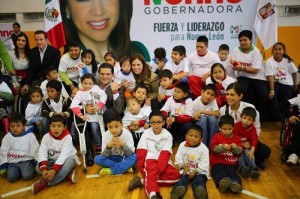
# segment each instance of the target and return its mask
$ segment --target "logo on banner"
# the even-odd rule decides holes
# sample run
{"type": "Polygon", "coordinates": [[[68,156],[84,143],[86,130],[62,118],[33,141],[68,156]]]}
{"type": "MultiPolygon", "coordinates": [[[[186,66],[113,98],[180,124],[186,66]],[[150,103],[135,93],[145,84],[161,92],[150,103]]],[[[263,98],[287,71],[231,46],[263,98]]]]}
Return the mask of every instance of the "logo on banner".
{"type": "Polygon", "coordinates": [[[262,19],[265,19],[269,17],[275,13],[275,12],[270,2],[269,3],[265,5],[259,9],[259,14],[262,19]]]}
{"type": "Polygon", "coordinates": [[[49,20],[54,22],[58,20],[57,19],[59,15],[59,14],[58,10],[53,7],[54,8],[51,8],[47,7],[45,11],[45,17],[49,20]]]}
{"type": "Polygon", "coordinates": [[[238,38],[238,34],[242,31],[242,25],[231,25],[230,28],[230,38],[235,39],[233,38],[238,38]]]}

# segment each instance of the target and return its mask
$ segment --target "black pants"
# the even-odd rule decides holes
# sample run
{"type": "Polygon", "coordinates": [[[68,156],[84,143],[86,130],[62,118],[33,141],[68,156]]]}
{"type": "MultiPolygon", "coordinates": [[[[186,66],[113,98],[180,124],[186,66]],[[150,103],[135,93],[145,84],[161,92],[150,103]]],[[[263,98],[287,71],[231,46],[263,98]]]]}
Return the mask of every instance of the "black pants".
{"type": "Polygon", "coordinates": [[[269,158],[269,157],[271,153],[271,148],[264,144],[259,141],[257,145],[257,147],[255,151],[255,159],[256,165],[261,165],[264,160],[265,159],[269,158]]]}
{"type": "Polygon", "coordinates": [[[244,94],[243,101],[253,104],[256,108],[260,114],[260,120],[262,121],[266,121],[267,116],[266,115],[266,105],[268,97],[268,82],[263,80],[253,79],[245,77],[238,77],[238,82],[242,84],[244,89],[244,94]]]}

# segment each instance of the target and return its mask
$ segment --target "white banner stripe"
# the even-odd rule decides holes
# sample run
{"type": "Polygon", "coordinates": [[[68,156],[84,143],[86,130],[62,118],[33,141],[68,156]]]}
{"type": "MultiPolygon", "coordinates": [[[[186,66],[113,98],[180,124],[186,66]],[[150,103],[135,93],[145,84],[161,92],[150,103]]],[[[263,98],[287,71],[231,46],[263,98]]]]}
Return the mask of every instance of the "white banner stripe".
{"type": "Polygon", "coordinates": [[[254,197],[258,199],[269,199],[265,197],[258,194],[256,194],[252,192],[248,191],[244,189],[243,189],[241,193],[243,193],[250,196],[254,197]]]}
{"type": "Polygon", "coordinates": [[[6,193],[1,195],[1,198],[4,198],[15,194],[30,190],[32,189],[32,186],[28,186],[30,187],[27,187],[13,191],[6,193]]]}

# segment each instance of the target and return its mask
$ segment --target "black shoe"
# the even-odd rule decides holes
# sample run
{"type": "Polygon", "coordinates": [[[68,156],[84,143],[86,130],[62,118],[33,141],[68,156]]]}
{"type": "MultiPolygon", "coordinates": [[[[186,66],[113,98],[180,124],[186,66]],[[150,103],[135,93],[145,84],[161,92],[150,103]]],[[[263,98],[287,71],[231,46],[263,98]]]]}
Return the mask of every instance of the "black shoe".
{"type": "Polygon", "coordinates": [[[242,166],[239,170],[240,175],[244,178],[248,178],[249,176],[250,171],[250,167],[246,166],[242,166]]]}
{"type": "Polygon", "coordinates": [[[251,167],[250,172],[250,177],[253,178],[258,178],[260,175],[258,169],[255,167],[251,167]]]}

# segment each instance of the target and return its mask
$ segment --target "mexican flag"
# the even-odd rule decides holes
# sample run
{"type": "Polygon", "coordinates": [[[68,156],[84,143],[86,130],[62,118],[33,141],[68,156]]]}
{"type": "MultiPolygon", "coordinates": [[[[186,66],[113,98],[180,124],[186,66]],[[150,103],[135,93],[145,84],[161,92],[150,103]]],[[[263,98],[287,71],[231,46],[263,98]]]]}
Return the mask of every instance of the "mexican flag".
{"type": "Polygon", "coordinates": [[[47,33],[48,39],[49,41],[54,47],[59,48],[63,47],[66,43],[66,41],[64,31],[60,9],[59,0],[46,0],[45,3],[45,15],[44,20],[45,26],[45,30],[47,33]]]}

